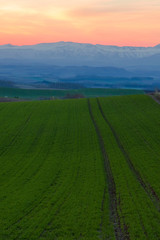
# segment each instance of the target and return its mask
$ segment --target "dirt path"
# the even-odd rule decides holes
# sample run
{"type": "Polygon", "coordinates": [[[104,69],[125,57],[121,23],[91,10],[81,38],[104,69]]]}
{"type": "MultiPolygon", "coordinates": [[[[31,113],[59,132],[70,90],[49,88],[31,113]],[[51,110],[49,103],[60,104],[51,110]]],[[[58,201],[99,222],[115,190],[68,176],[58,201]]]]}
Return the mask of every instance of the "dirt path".
{"type": "Polygon", "coordinates": [[[95,120],[92,112],[91,105],[89,99],[88,100],[88,107],[90,116],[96,131],[99,142],[104,161],[104,165],[106,176],[106,180],[108,184],[108,189],[110,201],[111,220],[112,220],[114,226],[115,236],[117,240],[121,240],[130,239],[128,235],[128,233],[123,233],[122,228],[121,230],[120,217],[118,211],[118,201],[116,195],[116,187],[109,160],[105,148],[103,139],[101,133],[97,124],[95,120]]]}
{"type": "Polygon", "coordinates": [[[150,96],[153,100],[159,104],[160,104],[160,98],[159,100],[156,96],[149,94],[147,95],[150,96]]]}
{"type": "MultiPolygon", "coordinates": [[[[156,207],[159,212],[160,210],[160,200],[157,194],[154,190],[150,185],[149,183],[145,183],[140,173],[134,166],[128,154],[124,148],[119,138],[119,137],[115,131],[113,127],[109,121],[106,117],[103,111],[100,103],[98,99],[97,98],[97,103],[100,111],[106,123],[110,128],[114,136],[118,146],[123,154],[126,160],[126,161],[130,168],[133,173],[138,181],[145,191],[156,207]]],[[[160,105],[160,102],[159,103],[160,105]]]]}

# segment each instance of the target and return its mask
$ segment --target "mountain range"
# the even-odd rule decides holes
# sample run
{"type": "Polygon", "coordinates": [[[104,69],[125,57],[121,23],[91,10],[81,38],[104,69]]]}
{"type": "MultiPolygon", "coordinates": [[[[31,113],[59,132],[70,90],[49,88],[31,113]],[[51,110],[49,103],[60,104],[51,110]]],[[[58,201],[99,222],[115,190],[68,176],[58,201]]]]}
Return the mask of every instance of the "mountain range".
{"type": "Polygon", "coordinates": [[[55,43],[42,43],[34,45],[15,46],[10,44],[4,45],[0,45],[0,78],[21,82],[26,82],[43,81],[49,81],[53,82],[58,81],[69,81],[74,82],[79,81],[79,83],[95,81],[99,84],[98,79],[100,79],[103,83],[105,78],[109,79],[125,77],[126,78],[133,78],[137,77],[142,78],[144,84],[144,77],[150,79],[156,79],[156,85],[160,78],[160,45],[153,47],[134,47],[126,46],[122,47],[107,45],[77,43],[71,42],[59,42],[55,43]]]}
{"type": "Polygon", "coordinates": [[[43,43],[35,45],[16,46],[9,44],[0,46],[0,64],[10,64],[14,63],[21,64],[43,64],[63,66],[99,66],[103,67],[108,66],[120,67],[131,68],[135,68],[135,66],[141,67],[141,68],[146,66],[152,69],[152,67],[159,69],[160,63],[160,45],[153,47],[122,47],[106,45],[98,45],[87,44],[68,42],[59,42],[55,43],[43,43]]]}

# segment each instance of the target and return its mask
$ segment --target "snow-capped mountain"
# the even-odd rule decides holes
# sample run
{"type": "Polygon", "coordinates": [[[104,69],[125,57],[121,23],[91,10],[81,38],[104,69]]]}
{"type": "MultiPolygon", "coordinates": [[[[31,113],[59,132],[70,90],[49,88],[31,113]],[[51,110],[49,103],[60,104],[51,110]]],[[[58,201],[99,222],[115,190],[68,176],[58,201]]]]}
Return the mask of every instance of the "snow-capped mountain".
{"type": "Polygon", "coordinates": [[[64,66],[104,66],[125,67],[146,66],[156,66],[156,68],[160,68],[160,45],[153,47],[122,47],[106,45],[98,45],[87,44],[68,42],[58,42],[56,43],[43,43],[35,45],[16,46],[9,44],[0,46],[0,64],[35,64],[55,65],[64,66]]]}

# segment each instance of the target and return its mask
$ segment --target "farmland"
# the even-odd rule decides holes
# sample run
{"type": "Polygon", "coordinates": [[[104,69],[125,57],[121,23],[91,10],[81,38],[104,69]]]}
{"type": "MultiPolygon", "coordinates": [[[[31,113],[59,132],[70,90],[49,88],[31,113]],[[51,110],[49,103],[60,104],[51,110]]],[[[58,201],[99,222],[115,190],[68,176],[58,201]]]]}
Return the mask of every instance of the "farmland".
{"type": "Polygon", "coordinates": [[[131,95],[129,96],[115,96],[109,97],[69,100],[39,101],[0,103],[0,207],[0,239],[5,240],[81,240],[137,240],[160,240],[160,234],[160,143],[160,105],[148,96],[144,95],[131,95]]]}
{"type": "Polygon", "coordinates": [[[29,99],[33,100],[40,99],[55,97],[56,98],[63,98],[68,94],[74,95],[75,94],[81,94],[85,97],[92,97],[109,96],[126,95],[139,94],[143,94],[145,93],[141,90],[127,89],[110,89],[92,88],[88,88],[69,90],[54,90],[30,89],[10,88],[4,88],[0,87],[0,97],[4,97],[6,96],[10,98],[16,98],[29,99]]]}

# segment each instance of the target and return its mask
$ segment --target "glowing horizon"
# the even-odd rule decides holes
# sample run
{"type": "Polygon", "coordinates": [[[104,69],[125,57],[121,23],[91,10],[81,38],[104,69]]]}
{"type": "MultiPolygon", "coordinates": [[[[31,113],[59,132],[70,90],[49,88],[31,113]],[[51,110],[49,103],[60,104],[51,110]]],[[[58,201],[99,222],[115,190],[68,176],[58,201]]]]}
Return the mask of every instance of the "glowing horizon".
{"type": "Polygon", "coordinates": [[[19,47],[22,46],[29,46],[41,44],[45,44],[49,43],[47,44],[53,43],[64,42],[68,43],[66,42],[77,43],[84,44],[99,45],[110,46],[125,47],[154,47],[160,45],[160,43],[159,43],[152,45],[140,45],[136,44],[138,45],[125,44],[127,45],[121,44],[122,45],[118,44],[102,44],[98,43],[84,42],[77,42],[79,41],[75,42],[74,40],[74,42],[70,41],[63,41],[59,40],[61,41],[49,42],[37,42],[22,44],[15,44],[8,42],[0,44],[0,46],[8,45],[19,46],[19,47]]]}
{"type": "Polygon", "coordinates": [[[60,42],[58,41],[71,42],[75,42],[96,44],[124,46],[154,46],[160,43],[160,0],[136,0],[133,2],[129,2],[126,0],[76,0],[78,1],[70,0],[66,1],[62,0],[57,1],[53,0],[37,0],[36,3],[30,0],[7,0],[9,1],[0,0],[0,45],[7,44],[9,43],[15,45],[31,45],[41,43],[60,42]]]}

